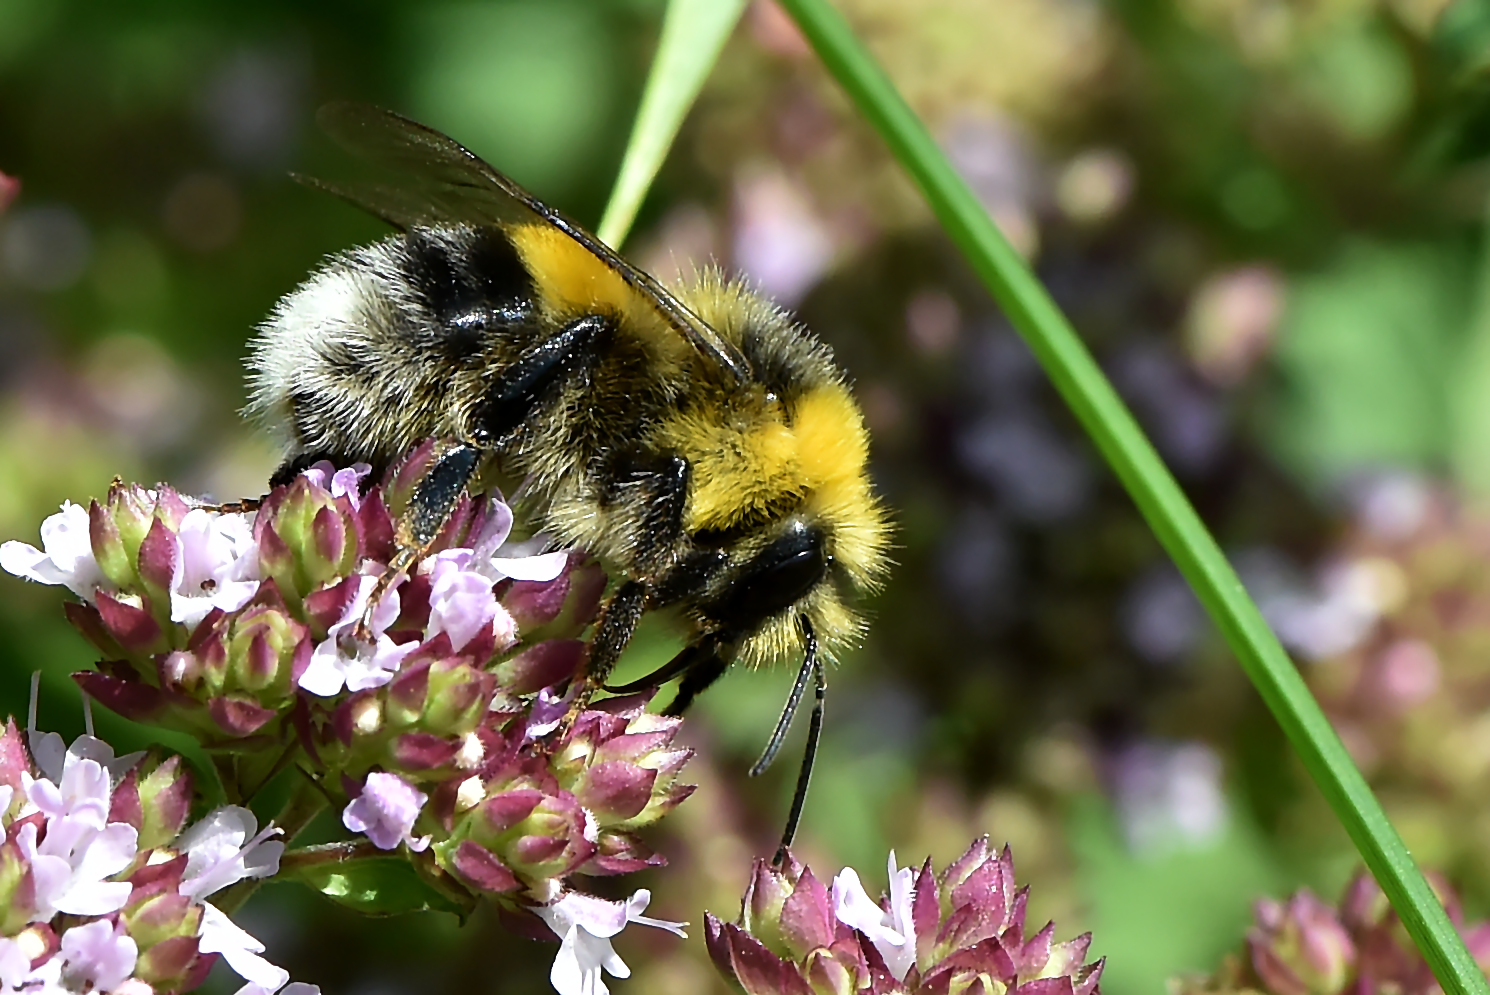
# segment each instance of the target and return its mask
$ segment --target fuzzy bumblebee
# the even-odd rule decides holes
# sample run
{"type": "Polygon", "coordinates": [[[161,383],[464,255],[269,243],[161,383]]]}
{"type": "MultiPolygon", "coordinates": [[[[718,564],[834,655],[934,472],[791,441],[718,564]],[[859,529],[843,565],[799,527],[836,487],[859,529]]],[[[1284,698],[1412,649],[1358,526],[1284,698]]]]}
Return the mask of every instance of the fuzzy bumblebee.
{"type": "Polygon", "coordinates": [[[644,610],[669,610],[687,628],[688,645],[675,659],[631,688],[682,677],[671,711],[680,712],[735,661],[756,666],[801,656],[800,678],[763,762],[768,762],[810,677],[823,689],[822,663],[857,642],[864,624],[849,601],[879,584],[887,568],[888,522],[866,474],[868,439],[860,411],[828,348],[774,305],[712,271],[670,292],[446,136],[384,110],[338,103],[322,110],[320,123],[343,147],[401,174],[399,186],[311,183],[364,207],[402,232],[339,255],[281,301],[259,331],[250,355],[251,414],[287,443],[276,483],[321,459],[386,466],[425,437],[449,440],[418,487],[398,531],[405,570],[415,563],[463,491],[489,479],[521,480],[521,504],[541,531],[559,545],[582,547],[601,558],[616,581],[591,643],[584,696],[603,685],[644,610]]]}

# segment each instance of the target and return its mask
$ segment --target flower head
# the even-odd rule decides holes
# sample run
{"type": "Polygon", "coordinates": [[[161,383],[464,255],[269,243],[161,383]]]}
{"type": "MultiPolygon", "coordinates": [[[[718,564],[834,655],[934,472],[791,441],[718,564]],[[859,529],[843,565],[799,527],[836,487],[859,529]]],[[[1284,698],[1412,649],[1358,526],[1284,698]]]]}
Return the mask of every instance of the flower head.
{"type": "Polygon", "coordinates": [[[1013,861],[1007,849],[997,854],[983,837],[937,878],[928,861],[919,871],[898,868],[890,855],[890,896],[878,904],[870,900],[855,872],[847,868],[835,878],[832,894],[789,854],[780,868],[758,860],[739,924],[726,924],[708,915],[706,935],[710,954],[721,971],[751,995],[810,995],[821,992],[907,995],[914,992],[1026,991],[1064,990],[1074,995],[1095,995],[1103,963],[1085,964],[1090,935],[1055,944],[1053,923],[1026,937],[1024,892],[1013,889],[1013,861]]]}
{"type": "MultiPolygon", "coordinates": [[[[1170,986],[1175,995],[1252,992],[1256,995],[1337,995],[1346,991],[1359,995],[1429,995],[1440,991],[1430,968],[1406,932],[1378,885],[1363,871],[1348,884],[1338,904],[1330,905],[1303,888],[1284,901],[1262,899],[1254,907],[1254,922],[1239,950],[1228,956],[1213,976],[1180,978],[1170,986]]],[[[1490,968],[1490,922],[1464,923],[1455,894],[1436,879],[1435,889],[1481,969],[1490,968]]]]}

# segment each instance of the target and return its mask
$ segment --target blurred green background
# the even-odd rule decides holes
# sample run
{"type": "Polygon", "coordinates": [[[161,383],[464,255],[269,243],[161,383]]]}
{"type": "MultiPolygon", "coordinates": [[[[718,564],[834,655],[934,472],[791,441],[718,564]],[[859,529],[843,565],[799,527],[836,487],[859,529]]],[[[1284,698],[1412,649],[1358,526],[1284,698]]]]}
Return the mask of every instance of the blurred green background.
{"type": "MultiPolygon", "coordinates": [[[[1490,489],[1490,169],[1490,0],[841,0],[845,11],[999,222],[1065,307],[1242,571],[1422,861],[1445,870],[1476,914],[1490,913],[1490,526],[1480,502],[1490,489]]],[[[713,260],[799,311],[851,371],[874,434],[874,473],[899,525],[896,578],[875,603],[872,640],[833,676],[825,740],[799,846],[822,873],[853,862],[873,889],[886,852],[945,864],[979,833],[1010,841],[1038,923],[1055,916],[1062,936],[1092,929],[1108,995],[1156,993],[1171,974],[1208,969],[1239,942],[1254,898],[1308,885],[1333,898],[1355,856],[1188,592],[1022,346],[779,10],[760,2],[748,9],[647,202],[628,254],[666,279],[713,260]]],[[[662,0],[219,5],[0,0],[0,169],[24,184],[0,225],[0,537],[29,539],[59,501],[100,494],[115,474],[228,498],[259,494],[277,455],[240,422],[242,350],[255,322],[327,253],[380,236],[380,224],[286,179],[289,169],[334,177],[351,168],[312,128],[314,108],[336,97],[376,101],[445,130],[565,212],[593,224],[608,192],[658,33],[662,0]]],[[[665,822],[654,842],[672,866],[626,882],[654,889],[653,914],[696,923],[692,939],[626,935],[620,946],[635,975],[615,990],[679,995],[722,989],[702,952],[702,910],[733,916],[753,854],[768,854],[787,804],[795,757],[756,783],[743,775],[774,722],[790,673],[734,673],[703,699],[687,728],[700,792],[665,822]]],[[[310,894],[271,886],[244,913],[274,959],[327,992],[545,992],[552,948],[505,935],[493,918],[361,920],[310,894]]],[[[23,713],[28,673],[43,670],[42,725],[74,735],[82,720],[67,674],[90,664],[89,651],[61,620],[58,591],[0,578],[0,707],[23,713]]],[[[675,645],[666,629],[649,625],[625,665],[639,671],[675,645]]],[[[102,733],[127,748],[154,735],[101,716],[102,733]]]]}

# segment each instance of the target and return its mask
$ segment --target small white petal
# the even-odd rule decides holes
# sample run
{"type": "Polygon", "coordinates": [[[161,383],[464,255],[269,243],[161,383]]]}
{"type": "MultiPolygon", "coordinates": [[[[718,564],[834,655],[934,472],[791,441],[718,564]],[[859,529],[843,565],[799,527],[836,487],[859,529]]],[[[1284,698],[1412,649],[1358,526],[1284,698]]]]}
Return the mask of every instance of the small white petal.
{"type": "Polygon", "coordinates": [[[558,551],[535,556],[511,557],[494,556],[490,558],[491,565],[502,576],[521,581],[548,582],[557,578],[563,571],[568,562],[568,552],[558,551]]]}
{"type": "Polygon", "coordinates": [[[225,914],[210,904],[204,904],[199,939],[199,949],[204,953],[220,953],[231,968],[241,977],[270,991],[277,991],[288,982],[288,972],[259,956],[265,948],[263,944],[236,924],[225,914]]]}

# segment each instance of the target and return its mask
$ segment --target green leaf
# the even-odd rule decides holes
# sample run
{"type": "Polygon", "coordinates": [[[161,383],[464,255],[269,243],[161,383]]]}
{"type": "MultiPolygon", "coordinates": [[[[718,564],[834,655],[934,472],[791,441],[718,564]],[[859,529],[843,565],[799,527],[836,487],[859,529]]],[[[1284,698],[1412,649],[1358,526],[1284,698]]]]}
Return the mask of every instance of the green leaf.
{"type": "Polygon", "coordinates": [[[827,0],[780,0],[824,63],[921,190],[937,218],[1022,335],[1081,424],[1103,454],[1208,611],[1392,903],[1447,994],[1490,993],[1484,977],[1296,669],[1174,479],[1064,315],[946,159],[926,129],[827,0]]]}
{"type": "Polygon", "coordinates": [[[699,91],[745,7],[745,0],[670,0],[658,47],[620,171],[596,235],[606,244],[618,248],[628,234],[648,190],[699,91]]]}
{"type": "Polygon", "coordinates": [[[285,855],[291,867],[282,870],[276,879],[298,881],[336,902],[367,915],[391,915],[420,911],[447,911],[463,919],[474,909],[439,890],[422,877],[408,859],[394,856],[370,856],[312,862],[290,861],[290,857],[301,855],[307,851],[298,851],[285,855]]]}

